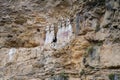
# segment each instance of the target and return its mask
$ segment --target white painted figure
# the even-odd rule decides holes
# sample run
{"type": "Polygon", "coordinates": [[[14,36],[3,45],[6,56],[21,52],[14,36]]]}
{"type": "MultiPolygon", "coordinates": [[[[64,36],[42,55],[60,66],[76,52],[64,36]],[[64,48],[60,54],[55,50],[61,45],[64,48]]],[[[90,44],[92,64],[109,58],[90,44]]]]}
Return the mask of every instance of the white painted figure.
{"type": "Polygon", "coordinates": [[[62,30],[61,28],[62,35],[61,33],[62,42],[63,42],[67,41],[65,40],[66,36],[65,30],[66,32],[65,27],[65,23],[66,22],[62,21],[62,30]]]}
{"type": "Polygon", "coordinates": [[[73,33],[72,26],[70,23],[70,20],[68,18],[66,24],[68,35],[68,42],[72,36],[72,31],[73,33]]]}
{"type": "Polygon", "coordinates": [[[54,33],[54,25],[52,24],[50,29],[49,42],[50,44],[52,42],[55,36],[54,33]]]}
{"type": "Polygon", "coordinates": [[[60,43],[61,39],[62,30],[61,25],[61,23],[59,23],[58,26],[57,39],[57,43],[60,43]]]}
{"type": "Polygon", "coordinates": [[[16,48],[11,48],[8,54],[9,54],[9,60],[12,60],[13,54],[17,53],[16,52],[16,48]]]}
{"type": "Polygon", "coordinates": [[[68,43],[69,31],[69,25],[68,27],[67,22],[66,20],[66,25],[64,34],[65,36],[65,41],[67,41],[68,43]]]}
{"type": "Polygon", "coordinates": [[[49,30],[49,26],[47,26],[45,30],[46,32],[45,44],[48,44],[49,42],[49,37],[50,31],[49,30]]]}

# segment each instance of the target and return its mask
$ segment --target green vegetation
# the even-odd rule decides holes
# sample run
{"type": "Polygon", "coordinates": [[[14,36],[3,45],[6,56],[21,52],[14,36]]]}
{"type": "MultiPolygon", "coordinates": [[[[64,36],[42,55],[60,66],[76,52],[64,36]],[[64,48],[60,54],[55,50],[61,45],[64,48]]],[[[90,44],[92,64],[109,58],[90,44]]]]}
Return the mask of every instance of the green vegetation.
{"type": "Polygon", "coordinates": [[[110,80],[120,80],[120,74],[115,74],[111,73],[113,74],[109,74],[109,76],[108,76],[110,80]]]}
{"type": "Polygon", "coordinates": [[[110,80],[114,80],[114,78],[115,74],[109,74],[109,78],[110,80]]]}
{"type": "Polygon", "coordinates": [[[80,75],[86,74],[85,73],[84,69],[83,68],[80,73],[80,75]]]}
{"type": "Polygon", "coordinates": [[[87,54],[92,53],[93,49],[93,46],[91,46],[87,48],[86,52],[87,54]]]}
{"type": "Polygon", "coordinates": [[[69,80],[68,79],[69,76],[64,72],[66,71],[64,71],[60,73],[60,77],[65,80],[69,80]]]}

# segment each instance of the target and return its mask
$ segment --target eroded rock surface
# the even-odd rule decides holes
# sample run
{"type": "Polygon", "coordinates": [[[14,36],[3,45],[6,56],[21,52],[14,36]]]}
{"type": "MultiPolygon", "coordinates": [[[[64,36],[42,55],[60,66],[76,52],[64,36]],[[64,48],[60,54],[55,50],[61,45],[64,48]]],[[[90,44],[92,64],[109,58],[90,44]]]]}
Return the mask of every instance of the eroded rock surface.
{"type": "Polygon", "coordinates": [[[0,3],[0,80],[119,80],[120,78],[120,0],[1,0],[0,3]]]}

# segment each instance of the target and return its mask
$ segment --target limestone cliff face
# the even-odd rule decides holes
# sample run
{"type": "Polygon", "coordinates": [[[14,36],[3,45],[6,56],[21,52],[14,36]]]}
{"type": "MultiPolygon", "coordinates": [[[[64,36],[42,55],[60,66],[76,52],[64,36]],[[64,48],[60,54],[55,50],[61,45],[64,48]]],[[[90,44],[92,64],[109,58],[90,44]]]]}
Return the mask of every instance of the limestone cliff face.
{"type": "Polygon", "coordinates": [[[1,0],[0,3],[0,80],[120,80],[120,0],[1,0]]]}

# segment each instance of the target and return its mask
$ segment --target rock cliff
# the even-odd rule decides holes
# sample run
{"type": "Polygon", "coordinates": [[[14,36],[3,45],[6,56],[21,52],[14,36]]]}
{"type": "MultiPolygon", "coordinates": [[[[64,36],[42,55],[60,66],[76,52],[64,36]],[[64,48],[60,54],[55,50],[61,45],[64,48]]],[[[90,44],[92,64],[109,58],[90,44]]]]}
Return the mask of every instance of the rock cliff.
{"type": "Polygon", "coordinates": [[[0,80],[120,80],[120,0],[1,0],[0,3],[0,80]]]}

